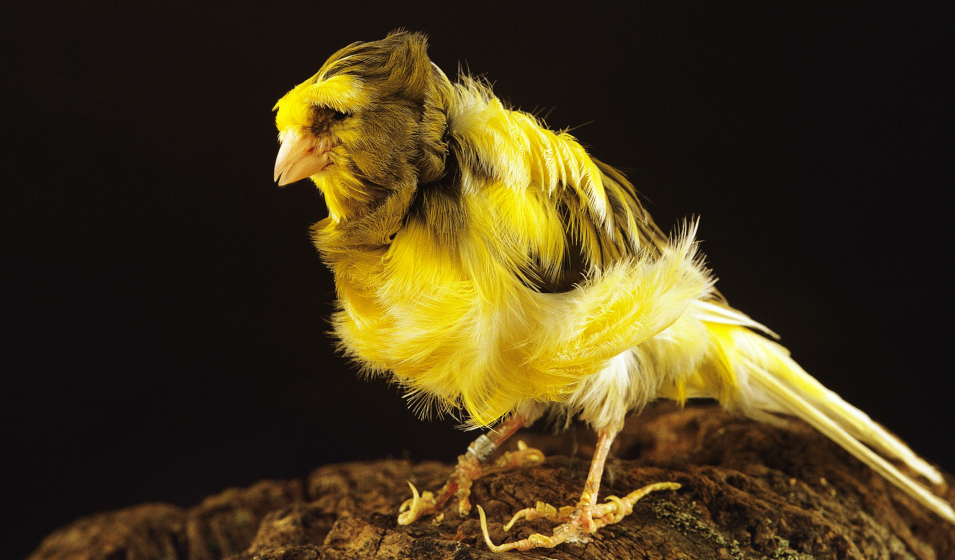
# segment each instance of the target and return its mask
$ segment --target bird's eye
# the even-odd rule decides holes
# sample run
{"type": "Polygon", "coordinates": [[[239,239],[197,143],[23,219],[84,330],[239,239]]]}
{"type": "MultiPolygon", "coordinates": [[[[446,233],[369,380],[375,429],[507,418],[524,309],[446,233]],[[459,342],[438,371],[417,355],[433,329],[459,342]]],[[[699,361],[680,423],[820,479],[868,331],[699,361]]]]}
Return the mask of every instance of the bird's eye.
{"type": "Polygon", "coordinates": [[[344,113],[339,111],[335,111],[332,116],[332,119],[336,121],[340,121],[350,116],[348,113],[344,113]]]}

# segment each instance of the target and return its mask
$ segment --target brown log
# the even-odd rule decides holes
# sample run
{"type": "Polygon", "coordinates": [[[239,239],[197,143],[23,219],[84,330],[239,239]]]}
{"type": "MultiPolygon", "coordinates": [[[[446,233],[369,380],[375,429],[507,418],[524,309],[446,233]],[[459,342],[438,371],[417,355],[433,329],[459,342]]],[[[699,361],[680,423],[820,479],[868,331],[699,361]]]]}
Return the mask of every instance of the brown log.
{"type": "MultiPolygon", "coordinates": [[[[563,544],[553,549],[492,554],[484,544],[476,514],[461,519],[449,503],[440,522],[429,517],[405,528],[396,525],[397,506],[409,497],[408,480],[422,490],[439,488],[453,467],[433,462],[413,464],[398,460],[330,465],[317,469],[304,481],[263,481],[245,489],[229,489],[188,510],[165,504],[148,504],[83,518],[47,536],[29,560],[235,560],[466,559],[495,558],[618,559],[955,559],[955,530],[805,424],[793,421],[779,427],[736,418],[709,404],[681,409],[663,403],[646,410],[618,439],[617,458],[609,460],[601,494],[621,495],[651,482],[676,481],[684,486],[678,491],[651,493],[621,523],[604,528],[587,544],[563,544]]],[[[490,476],[475,482],[471,502],[485,506],[494,542],[524,538],[534,532],[549,534],[553,524],[540,520],[521,523],[506,534],[501,527],[513,512],[542,500],[557,506],[575,504],[588,470],[592,438],[575,443],[577,431],[557,436],[526,434],[518,436],[549,454],[545,466],[490,476]]],[[[955,501],[954,478],[946,474],[947,486],[935,490],[948,501],[955,501]]]]}

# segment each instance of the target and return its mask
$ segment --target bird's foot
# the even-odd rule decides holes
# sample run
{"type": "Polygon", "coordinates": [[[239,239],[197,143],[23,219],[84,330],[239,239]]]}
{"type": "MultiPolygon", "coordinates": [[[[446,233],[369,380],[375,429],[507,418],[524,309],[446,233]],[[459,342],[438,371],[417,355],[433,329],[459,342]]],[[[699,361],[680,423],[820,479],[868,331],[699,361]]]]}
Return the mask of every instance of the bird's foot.
{"type": "Polygon", "coordinates": [[[635,491],[622,498],[615,496],[608,497],[606,503],[598,504],[592,503],[596,500],[585,492],[577,506],[566,506],[558,509],[551,505],[538,501],[536,507],[519,510],[503,528],[506,532],[520,519],[532,519],[543,518],[561,524],[554,528],[552,537],[536,533],[523,540],[496,545],[490,540],[484,510],[478,506],[484,538],[489,548],[496,553],[512,550],[526,551],[535,548],[552,548],[564,542],[585,542],[598,530],[607,525],[617,523],[632,512],[634,504],[650,492],[665,490],[678,490],[682,485],[672,482],[662,482],[649,485],[635,491]]]}
{"type": "Polygon", "coordinates": [[[441,510],[452,496],[457,496],[459,516],[465,517],[470,513],[471,505],[469,497],[471,487],[474,481],[488,474],[508,471],[542,464],[546,458],[539,450],[528,447],[523,441],[518,441],[518,450],[505,453],[491,464],[485,464],[469,453],[458,457],[458,464],[445,485],[435,494],[429,491],[419,495],[417,489],[409,482],[413,497],[403,503],[399,509],[398,525],[407,525],[424,516],[436,513],[441,510]]]}

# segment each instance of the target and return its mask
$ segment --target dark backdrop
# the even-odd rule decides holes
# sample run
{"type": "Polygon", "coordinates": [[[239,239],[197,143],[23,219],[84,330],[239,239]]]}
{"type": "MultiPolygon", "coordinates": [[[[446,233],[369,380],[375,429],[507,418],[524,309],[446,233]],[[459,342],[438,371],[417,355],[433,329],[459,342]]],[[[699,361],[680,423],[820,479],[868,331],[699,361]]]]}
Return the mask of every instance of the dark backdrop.
{"type": "Polygon", "coordinates": [[[330,53],[354,40],[373,40],[400,26],[430,34],[432,58],[452,76],[460,63],[493,81],[498,94],[520,108],[544,112],[551,127],[571,127],[596,156],[627,171],[664,230],[688,215],[700,215],[703,247],[729,301],[776,330],[806,369],[947,469],[955,469],[951,380],[952,291],[950,229],[953,142],[951,13],[905,7],[795,7],[761,3],[692,9],[637,7],[624,12],[589,2],[571,10],[466,3],[453,11],[408,3],[388,8],[359,2],[271,3],[218,2],[167,8],[91,2],[35,2],[29,12],[4,15],[4,133],[2,192],[3,463],[14,470],[4,478],[5,552],[21,558],[48,532],[82,514],[155,500],[192,505],[202,496],[264,478],[302,477],[319,464],[394,456],[451,460],[471,439],[451,422],[419,422],[386,382],[363,383],[333,350],[326,333],[333,282],[309,243],[307,228],[326,214],[322,199],[307,181],[279,190],[271,181],[276,144],[271,106],[289,88],[314,73],[330,53]]]}

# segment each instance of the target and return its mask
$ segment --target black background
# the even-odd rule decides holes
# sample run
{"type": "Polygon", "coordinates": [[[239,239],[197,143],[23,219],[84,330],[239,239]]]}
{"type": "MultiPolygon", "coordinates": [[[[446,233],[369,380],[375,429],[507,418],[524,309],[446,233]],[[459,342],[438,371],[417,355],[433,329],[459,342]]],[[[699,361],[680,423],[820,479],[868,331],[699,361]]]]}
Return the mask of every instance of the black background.
{"type": "Polygon", "coordinates": [[[155,500],[188,505],[229,485],[246,485],[260,479],[301,477],[322,463],[397,456],[451,460],[474,435],[456,430],[452,421],[420,423],[386,382],[363,383],[333,351],[325,334],[333,293],[332,279],[310,245],[306,228],[326,214],[321,197],[307,181],[278,190],[270,178],[277,147],[271,107],[287,90],[316,71],[330,53],[355,40],[376,40],[398,26],[429,33],[432,59],[452,75],[460,62],[494,82],[498,94],[520,108],[542,111],[553,128],[571,127],[596,156],[627,171],[665,231],[685,216],[700,215],[703,247],[729,301],[777,331],[806,370],[894,431],[930,460],[955,470],[952,431],[952,256],[953,54],[951,13],[924,8],[853,5],[801,7],[756,2],[700,8],[636,6],[623,11],[589,2],[570,9],[472,3],[446,8],[403,3],[388,7],[355,2],[186,4],[175,8],[92,2],[37,2],[26,12],[5,15],[2,196],[3,438],[5,538],[4,554],[22,558],[51,530],[83,514],[155,500]]]}

